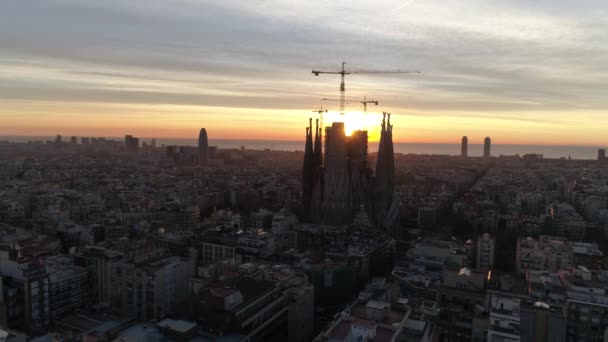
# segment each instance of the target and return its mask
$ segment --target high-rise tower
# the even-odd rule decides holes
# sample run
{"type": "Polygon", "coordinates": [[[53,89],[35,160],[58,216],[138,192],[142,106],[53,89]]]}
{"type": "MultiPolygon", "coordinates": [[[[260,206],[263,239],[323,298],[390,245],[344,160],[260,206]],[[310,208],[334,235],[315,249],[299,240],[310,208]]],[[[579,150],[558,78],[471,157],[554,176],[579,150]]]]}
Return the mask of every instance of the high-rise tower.
{"type": "Polygon", "coordinates": [[[331,127],[326,127],[325,146],[325,176],[323,193],[322,212],[322,219],[323,223],[335,225],[348,224],[352,222],[352,215],[350,205],[350,201],[347,139],[343,122],[334,122],[331,127]]]}
{"type": "Polygon", "coordinates": [[[395,184],[394,179],[395,175],[394,160],[394,152],[392,136],[392,125],[390,121],[390,113],[384,112],[381,127],[381,133],[377,159],[376,172],[374,180],[374,191],[373,195],[374,218],[378,227],[387,231],[392,235],[398,235],[399,217],[399,208],[397,199],[395,195],[395,184]]]}
{"type": "Polygon", "coordinates": [[[467,157],[468,153],[468,138],[467,136],[463,136],[462,138],[461,147],[461,157],[467,157]]]}
{"type": "MultiPolygon", "coordinates": [[[[358,210],[362,204],[365,206],[369,202],[367,194],[368,190],[368,178],[369,178],[367,161],[368,153],[368,138],[367,131],[362,130],[358,130],[353,132],[347,140],[348,154],[348,168],[350,188],[351,206],[350,205],[351,210],[358,210]]],[[[357,213],[353,212],[353,217],[357,213]]]]}
{"type": "Polygon", "coordinates": [[[489,158],[491,155],[491,139],[490,137],[486,137],[484,140],[484,158],[489,158]]]}
{"type": "Polygon", "coordinates": [[[201,128],[200,133],[199,131],[198,148],[198,162],[199,166],[204,166],[208,164],[208,155],[209,151],[208,142],[208,138],[207,133],[205,128],[201,128]]]}

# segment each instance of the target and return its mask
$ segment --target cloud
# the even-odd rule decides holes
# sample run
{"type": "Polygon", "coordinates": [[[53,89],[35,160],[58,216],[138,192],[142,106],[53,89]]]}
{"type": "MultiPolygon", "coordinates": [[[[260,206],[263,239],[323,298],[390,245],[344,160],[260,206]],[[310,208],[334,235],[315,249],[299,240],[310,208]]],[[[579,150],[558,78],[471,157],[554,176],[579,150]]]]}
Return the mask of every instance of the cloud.
{"type": "Polygon", "coordinates": [[[347,82],[348,97],[372,95],[395,111],[450,115],[445,112],[464,113],[471,118],[528,121],[527,112],[536,111],[538,122],[561,122],[566,130],[569,117],[581,111],[599,111],[608,109],[608,36],[607,7],[602,1],[577,2],[533,1],[432,0],[422,1],[334,1],[330,2],[265,0],[261,1],[118,1],[57,0],[44,2],[25,0],[0,2],[0,47],[0,99],[29,101],[88,102],[115,104],[162,104],[229,107],[309,110],[319,105],[319,98],[337,95],[338,78],[314,77],[309,71],[314,67],[338,67],[341,60],[352,62],[352,67],[363,66],[392,69],[420,69],[423,74],[375,77],[349,76],[347,82]]]}

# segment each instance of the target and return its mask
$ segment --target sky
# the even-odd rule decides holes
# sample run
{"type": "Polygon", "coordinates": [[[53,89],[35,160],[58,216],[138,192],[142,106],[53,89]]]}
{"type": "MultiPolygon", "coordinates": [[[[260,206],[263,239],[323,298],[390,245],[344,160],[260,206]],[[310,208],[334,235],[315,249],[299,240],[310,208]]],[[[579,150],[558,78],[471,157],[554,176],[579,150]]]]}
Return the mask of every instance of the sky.
{"type": "Polygon", "coordinates": [[[419,69],[421,74],[353,75],[346,76],[346,97],[354,99],[365,97],[380,101],[363,116],[361,106],[353,102],[347,104],[346,125],[368,128],[373,139],[377,136],[382,110],[391,112],[396,142],[457,142],[466,134],[470,143],[481,143],[485,136],[491,136],[494,143],[605,146],[608,127],[608,5],[605,1],[505,0],[378,0],[372,1],[250,0],[246,1],[162,0],[45,0],[0,1],[0,135],[51,135],[173,137],[196,138],[200,127],[206,127],[210,139],[303,139],[308,117],[317,117],[312,111],[322,106],[329,109],[325,123],[338,119],[339,102],[323,102],[322,98],[339,98],[339,76],[331,75],[313,76],[311,69],[338,70],[344,60],[349,70],[419,69]]]}

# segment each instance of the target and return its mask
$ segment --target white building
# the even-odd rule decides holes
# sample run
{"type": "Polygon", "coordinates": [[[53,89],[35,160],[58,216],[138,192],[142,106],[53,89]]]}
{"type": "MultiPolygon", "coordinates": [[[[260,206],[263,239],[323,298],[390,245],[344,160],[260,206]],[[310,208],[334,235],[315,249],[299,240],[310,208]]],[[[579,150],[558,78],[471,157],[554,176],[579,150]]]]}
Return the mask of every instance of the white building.
{"type": "Polygon", "coordinates": [[[272,220],[272,226],[271,231],[274,236],[276,236],[276,240],[277,248],[284,248],[288,246],[288,241],[287,232],[293,228],[293,226],[299,223],[298,217],[286,208],[282,208],[279,212],[274,214],[272,220]]]}
{"type": "Polygon", "coordinates": [[[275,236],[262,230],[250,233],[245,233],[239,236],[238,241],[238,251],[244,255],[250,255],[256,257],[265,258],[274,254],[276,250],[276,240],[275,236]]]}
{"type": "Polygon", "coordinates": [[[419,207],[418,210],[418,225],[423,226],[430,226],[435,224],[436,222],[436,212],[437,210],[435,205],[431,204],[426,204],[424,205],[419,207]]]}
{"type": "Polygon", "coordinates": [[[282,208],[279,212],[273,215],[272,224],[272,233],[275,235],[282,235],[290,229],[296,224],[298,223],[298,219],[296,215],[295,215],[286,208],[282,208]]]}
{"type": "Polygon", "coordinates": [[[520,341],[520,299],[495,295],[491,298],[489,318],[489,325],[487,337],[488,342],[520,341]]]}
{"type": "Polygon", "coordinates": [[[189,281],[191,274],[190,264],[184,259],[175,256],[139,264],[120,262],[115,262],[109,271],[113,273],[110,287],[111,295],[110,306],[115,312],[123,317],[134,318],[140,320],[158,319],[166,315],[177,312],[188,306],[189,294],[189,281]]]}
{"type": "Polygon", "coordinates": [[[46,270],[49,275],[49,295],[51,316],[54,318],[60,317],[65,313],[83,307],[88,304],[89,293],[88,272],[87,268],[74,265],[73,261],[70,258],[62,256],[54,256],[46,259],[45,264],[46,270]]]}
{"type": "Polygon", "coordinates": [[[495,241],[489,234],[485,233],[478,239],[477,244],[477,252],[476,265],[478,269],[486,270],[491,268],[494,263],[495,245],[495,241]]]}
{"type": "Polygon", "coordinates": [[[208,242],[204,242],[202,246],[202,257],[201,264],[204,265],[210,264],[219,260],[223,260],[228,259],[234,262],[235,264],[237,255],[235,246],[233,246],[208,242]]]}
{"type": "Polygon", "coordinates": [[[603,271],[599,273],[595,274],[583,267],[577,267],[572,276],[562,274],[562,281],[566,289],[567,299],[564,305],[564,311],[566,315],[566,330],[565,332],[567,340],[577,341],[581,340],[598,341],[604,337],[604,333],[608,330],[608,302],[608,271],[603,271]]]}
{"type": "Polygon", "coordinates": [[[524,238],[518,238],[517,242],[516,263],[517,272],[522,273],[529,271],[543,271],[556,272],[562,269],[573,267],[573,249],[568,239],[560,237],[541,235],[538,241],[530,237],[524,238]]]}

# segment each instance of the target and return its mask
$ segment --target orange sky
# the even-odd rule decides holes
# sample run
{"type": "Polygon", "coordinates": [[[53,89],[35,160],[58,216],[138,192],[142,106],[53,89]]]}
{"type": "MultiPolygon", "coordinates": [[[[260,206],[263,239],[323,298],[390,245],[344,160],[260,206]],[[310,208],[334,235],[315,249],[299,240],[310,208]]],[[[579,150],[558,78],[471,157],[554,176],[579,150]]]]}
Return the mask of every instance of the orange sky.
{"type": "MultiPolygon", "coordinates": [[[[120,136],[128,134],[144,137],[161,137],[196,138],[199,128],[206,126],[210,139],[235,139],[294,140],[303,139],[308,117],[317,118],[316,114],[308,110],[284,109],[231,108],[175,105],[152,105],[60,102],[28,101],[9,101],[0,108],[0,135],[51,136],[56,134],[86,136],[120,136]]],[[[419,112],[403,113],[397,108],[393,108],[394,140],[401,142],[455,143],[459,141],[462,135],[468,135],[470,143],[481,143],[485,136],[491,136],[495,143],[511,144],[600,145],[605,138],[606,128],[602,125],[591,125],[579,118],[570,120],[567,115],[554,122],[538,121],[525,121],[508,118],[485,118],[469,117],[470,113],[460,113],[448,112],[427,114],[419,112]]],[[[364,125],[362,112],[346,112],[347,129],[367,128],[370,133],[370,141],[377,141],[381,114],[376,110],[368,113],[364,125]]],[[[337,111],[329,111],[324,118],[326,125],[341,118],[337,111]]],[[[580,114],[592,120],[600,120],[602,113],[587,112],[580,114]]]]}

